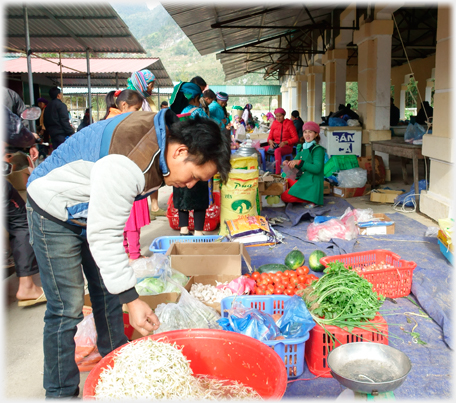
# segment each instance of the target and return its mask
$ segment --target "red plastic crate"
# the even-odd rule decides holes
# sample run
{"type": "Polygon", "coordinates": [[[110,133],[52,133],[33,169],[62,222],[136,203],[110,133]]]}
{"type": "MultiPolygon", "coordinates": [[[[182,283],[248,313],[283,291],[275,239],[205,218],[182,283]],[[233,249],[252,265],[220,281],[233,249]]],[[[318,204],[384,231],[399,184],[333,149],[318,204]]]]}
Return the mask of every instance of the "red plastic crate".
{"type": "Polygon", "coordinates": [[[416,267],[416,263],[412,261],[408,261],[401,259],[399,255],[387,250],[371,250],[371,251],[352,253],[343,255],[329,256],[320,259],[320,263],[327,267],[329,262],[339,261],[344,263],[345,267],[351,266],[353,268],[365,267],[375,263],[383,262],[394,266],[394,269],[387,269],[359,272],[359,274],[373,285],[373,291],[386,297],[395,298],[403,297],[409,295],[411,290],[413,271],[416,267]]]}
{"type": "MultiPolygon", "coordinates": [[[[220,220],[220,208],[221,198],[219,192],[213,192],[213,197],[214,203],[210,205],[206,211],[205,223],[202,231],[214,231],[219,224],[220,220]]],[[[173,195],[171,194],[168,201],[167,217],[169,221],[170,227],[175,230],[180,230],[179,223],[178,210],[174,208],[173,201],[173,195]]],[[[189,230],[194,230],[194,224],[193,211],[190,211],[189,216],[189,230]]]]}
{"type": "MultiPolygon", "coordinates": [[[[333,341],[329,335],[327,335],[322,327],[317,324],[310,332],[310,336],[305,345],[305,357],[307,365],[311,373],[315,375],[328,378],[332,376],[327,361],[328,354],[333,348],[333,341]]],[[[326,330],[335,338],[334,345],[334,349],[340,345],[355,342],[373,342],[388,345],[388,326],[385,320],[381,315],[377,315],[370,323],[375,323],[376,328],[367,325],[370,322],[366,322],[366,329],[356,328],[350,333],[335,326],[326,326],[326,330]]]]}

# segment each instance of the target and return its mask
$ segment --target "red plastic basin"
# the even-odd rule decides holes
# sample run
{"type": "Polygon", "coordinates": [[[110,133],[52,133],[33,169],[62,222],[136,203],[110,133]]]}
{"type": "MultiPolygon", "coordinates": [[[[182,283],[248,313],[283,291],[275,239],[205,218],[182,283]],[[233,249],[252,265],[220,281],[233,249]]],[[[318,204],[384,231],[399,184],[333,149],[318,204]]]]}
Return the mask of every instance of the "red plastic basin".
{"type": "MultiPolygon", "coordinates": [[[[263,399],[280,400],[284,394],[287,386],[287,375],[284,363],[280,356],[271,348],[258,340],[247,336],[222,330],[197,329],[166,332],[146,337],[153,340],[157,340],[166,337],[166,341],[175,342],[178,347],[183,346],[182,352],[191,362],[190,366],[195,375],[208,375],[223,380],[229,380],[241,382],[245,385],[254,388],[263,399]]],[[[89,374],[84,385],[83,399],[94,399],[95,388],[102,370],[109,365],[113,365],[113,360],[116,352],[123,347],[119,347],[101,360],[92,370],[89,374]]],[[[133,342],[145,339],[141,338],[133,342]]]]}

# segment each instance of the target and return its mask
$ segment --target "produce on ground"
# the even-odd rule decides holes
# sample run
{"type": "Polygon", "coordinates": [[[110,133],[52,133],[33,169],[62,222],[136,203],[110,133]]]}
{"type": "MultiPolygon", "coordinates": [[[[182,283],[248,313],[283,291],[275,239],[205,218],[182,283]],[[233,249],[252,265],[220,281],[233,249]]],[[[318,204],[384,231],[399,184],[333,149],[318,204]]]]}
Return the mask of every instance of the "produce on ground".
{"type": "Polygon", "coordinates": [[[155,400],[197,400],[208,399],[212,400],[227,399],[239,399],[262,400],[258,393],[251,388],[236,382],[213,379],[206,376],[194,377],[189,362],[178,347],[174,344],[148,339],[144,339],[133,343],[129,343],[118,352],[114,359],[114,365],[106,367],[101,373],[95,392],[96,399],[106,399],[145,398],[155,400]]]}
{"type": "Polygon", "coordinates": [[[309,274],[309,269],[306,265],[298,268],[295,270],[289,270],[273,272],[265,272],[261,273],[257,271],[251,274],[246,274],[245,276],[250,277],[256,281],[256,285],[252,293],[256,295],[280,295],[282,294],[291,296],[296,294],[298,295],[302,295],[302,290],[304,289],[314,281],[319,279],[313,274],[309,274]]]}
{"type": "Polygon", "coordinates": [[[285,264],[288,268],[292,270],[296,270],[299,267],[303,266],[305,262],[305,258],[304,254],[300,251],[296,249],[294,249],[287,254],[285,258],[285,264]]]}
{"type": "Polygon", "coordinates": [[[324,271],[325,274],[317,281],[303,291],[303,298],[315,322],[324,328],[325,325],[332,325],[352,331],[354,327],[363,328],[367,325],[373,325],[365,323],[375,318],[385,299],[382,295],[377,296],[372,290],[372,284],[365,279],[361,277],[350,267],[346,269],[342,262],[336,261],[328,263],[328,267],[324,271]]]}
{"type": "Polygon", "coordinates": [[[233,295],[233,292],[228,288],[220,289],[215,286],[207,284],[205,285],[201,283],[196,283],[191,286],[190,293],[192,296],[204,303],[215,303],[220,302],[224,298],[233,295]]]}
{"type": "Polygon", "coordinates": [[[278,271],[285,272],[283,271],[289,270],[289,267],[285,265],[281,264],[265,264],[261,266],[256,270],[260,273],[274,273],[278,271]]]}
{"type": "Polygon", "coordinates": [[[309,265],[310,269],[316,272],[321,272],[323,271],[325,267],[324,265],[320,263],[320,259],[324,257],[326,257],[326,255],[323,251],[319,250],[314,250],[309,257],[309,265]]]}

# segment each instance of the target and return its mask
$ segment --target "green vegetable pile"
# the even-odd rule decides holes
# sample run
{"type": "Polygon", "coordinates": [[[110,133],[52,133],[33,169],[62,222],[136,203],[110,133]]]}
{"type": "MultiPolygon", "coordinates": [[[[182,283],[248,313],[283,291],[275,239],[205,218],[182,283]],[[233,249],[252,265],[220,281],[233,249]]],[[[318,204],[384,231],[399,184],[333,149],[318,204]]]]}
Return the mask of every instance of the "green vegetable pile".
{"type": "Polygon", "coordinates": [[[331,325],[347,329],[350,333],[354,327],[363,328],[367,326],[376,326],[371,323],[365,323],[375,318],[384,301],[384,297],[372,291],[372,284],[365,279],[361,277],[349,267],[347,270],[342,262],[336,261],[328,263],[328,267],[324,271],[325,274],[317,281],[315,281],[308,287],[304,290],[303,298],[315,322],[324,328],[325,325],[331,325]]]}

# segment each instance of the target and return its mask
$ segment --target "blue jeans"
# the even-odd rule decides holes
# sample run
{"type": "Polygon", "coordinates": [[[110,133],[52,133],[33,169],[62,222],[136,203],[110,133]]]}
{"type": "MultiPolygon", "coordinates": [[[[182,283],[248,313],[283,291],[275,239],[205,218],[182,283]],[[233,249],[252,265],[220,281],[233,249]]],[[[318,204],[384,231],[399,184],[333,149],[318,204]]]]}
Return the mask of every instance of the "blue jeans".
{"type": "Polygon", "coordinates": [[[40,277],[47,300],[47,307],[44,320],[45,324],[43,337],[44,359],[44,372],[43,383],[47,398],[71,397],[79,391],[80,373],[75,361],[75,343],[74,338],[78,325],[83,319],[82,309],[84,301],[84,284],[83,271],[87,280],[98,338],[97,343],[99,352],[103,356],[129,341],[124,333],[122,308],[117,295],[110,294],[105,286],[99,270],[92,256],[86,239],[35,212],[27,202],[27,212],[30,235],[30,243],[34,250],[40,270],[40,277]]]}

